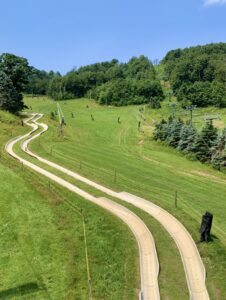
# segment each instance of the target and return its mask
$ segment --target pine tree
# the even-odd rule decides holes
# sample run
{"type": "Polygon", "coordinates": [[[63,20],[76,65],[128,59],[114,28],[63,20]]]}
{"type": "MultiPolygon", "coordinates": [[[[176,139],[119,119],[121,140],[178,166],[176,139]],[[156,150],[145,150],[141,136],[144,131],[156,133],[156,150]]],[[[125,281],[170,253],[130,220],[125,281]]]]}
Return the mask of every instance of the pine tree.
{"type": "Polygon", "coordinates": [[[174,128],[174,120],[172,116],[170,114],[170,118],[169,116],[168,121],[166,125],[166,137],[165,139],[168,143],[169,141],[169,140],[173,132],[174,128]]]}
{"type": "Polygon", "coordinates": [[[196,139],[197,135],[197,131],[195,127],[191,126],[189,126],[189,132],[188,137],[186,143],[187,144],[186,148],[184,148],[183,152],[186,153],[192,152],[193,151],[194,143],[196,139]]]}
{"type": "Polygon", "coordinates": [[[222,151],[225,149],[226,143],[226,128],[224,128],[222,132],[217,141],[217,150],[222,151]]]}
{"type": "Polygon", "coordinates": [[[170,137],[169,135],[168,141],[169,145],[175,148],[177,148],[178,145],[180,141],[182,127],[183,125],[183,121],[179,118],[178,120],[174,122],[172,127],[171,130],[170,137]]]}
{"type": "Polygon", "coordinates": [[[190,131],[190,126],[189,126],[186,124],[184,124],[181,130],[180,139],[179,143],[178,144],[178,150],[182,151],[187,148],[188,144],[189,133],[190,131]]]}
{"type": "Polygon", "coordinates": [[[222,159],[223,161],[222,152],[218,151],[217,151],[212,155],[211,162],[212,166],[216,169],[219,170],[221,169],[222,159]]]}
{"type": "Polygon", "coordinates": [[[207,123],[205,127],[203,127],[202,131],[198,134],[194,143],[193,149],[192,150],[195,154],[197,159],[201,161],[202,162],[206,162],[211,160],[211,149],[217,139],[217,130],[211,123],[207,123]]]}
{"type": "Polygon", "coordinates": [[[155,140],[159,140],[164,141],[166,139],[167,135],[167,122],[163,119],[159,122],[161,123],[157,123],[155,127],[154,134],[153,132],[153,137],[155,140]]]}
{"type": "Polygon", "coordinates": [[[214,146],[213,148],[212,146],[212,154],[211,163],[214,168],[219,170],[223,169],[226,165],[226,148],[225,150],[226,144],[226,128],[224,128],[221,134],[218,138],[214,146]]]}

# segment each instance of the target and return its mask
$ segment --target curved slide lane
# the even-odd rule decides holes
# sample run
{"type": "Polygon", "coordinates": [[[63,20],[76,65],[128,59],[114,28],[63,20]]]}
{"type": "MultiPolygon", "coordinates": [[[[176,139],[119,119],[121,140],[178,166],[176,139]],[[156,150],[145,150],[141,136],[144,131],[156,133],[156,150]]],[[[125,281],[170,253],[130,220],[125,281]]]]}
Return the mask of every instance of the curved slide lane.
{"type": "MultiPolygon", "coordinates": [[[[40,125],[33,123],[28,123],[31,121],[35,122],[36,119],[41,117],[43,115],[34,115],[24,122],[33,128],[29,133],[22,136],[20,136],[8,142],[5,148],[10,155],[28,167],[54,181],[57,183],[87,200],[100,206],[121,219],[132,231],[137,241],[139,250],[140,264],[141,290],[139,298],[143,300],[159,300],[160,298],[158,283],[159,264],[156,250],[154,240],[150,232],[142,220],[136,216],[133,212],[119,204],[112,201],[106,198],[97,198],[90,194],[80,189],[74,185],[68,182],[48,171],[18,156],[13,150],[14,145],[19,142],[28,137],[38,129],[40,125]]],[[[23,148],[28,146],[24,143],[23,143],[23,148]]],[[[39,135],[43,132],[37,134],[39,135]]]]}
{"type": "Polygon", "coordinates": [[[28,144],[43,133],[48,130],[48,126],[43,123],[38,123],[37,120],[43,116],[41,114],[37,114],[32,123],[28,122],[26,123],[33,128],[42,127],[42,131],[28,139],[25,140],[21,145],[22,149],[30,155],[42,162],[65,173],[66,174],[91,186],[111,196],[127,202],[143,210],[159,221],[168,232],[174,240],[180,252],[180,253],[184,268],[191,300],[209,300],[208,292],[205,284],[206,274],[205,269],[196,245],[190,234],[186,229],[176,218],[160,207],[144,199],[125,192],[118,193],[112,190],[94,182],[88,179],[57,164],[43,158],[35,154],[28,149],[28,144]]]}

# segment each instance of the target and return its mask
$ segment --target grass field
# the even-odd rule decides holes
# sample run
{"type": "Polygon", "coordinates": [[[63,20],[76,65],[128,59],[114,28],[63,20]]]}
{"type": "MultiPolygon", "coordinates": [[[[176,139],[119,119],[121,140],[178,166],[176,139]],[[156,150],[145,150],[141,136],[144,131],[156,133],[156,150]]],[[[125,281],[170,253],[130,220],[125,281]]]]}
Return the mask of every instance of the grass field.
{"type": "Polygon", "coordinates": [[[89,266],[91,278],[91,287],[93,299],[136,299],[139,287],[138,260],[136,243],[131,233],[123,223],[100,208],[53,184],[49,185],[45,179],[25,168],[5,154],[3,150],[5,143],[13,136],[18,136],[29,129],[21,126],[20,119],[0,111],[0,144],[1,148],[0,169],[0,232],[1,236],[0,251],[0,299],[75,299],[79,300],[88,298],[87,271],[87,263],[85,255],[84,232],[85,223],[89,266]]]}
{"type": "MultiPolygon", "coordinates": [[[[64,137],[60,136],[57,121],[50,120],[50,112],[56,110],[56,103],[46,99],[26,99],[27,105],[32,106],[33,111],[46,113],[44,120],[51,126],[49,132],[43,135],[39,141],[34,141],[32,147],[34,151],[86,176],[94,180],[119,191],[125,190],[155,202],[172,213],[182,221],[198,243],[199,237],[199,228],[201,216],[207,209],[214,214],[214,224],[212,234],[213,241],[208,244],[198,244],[199,249],[207,270],[207,284],[211,299],[222,299],[226,298],[225,276],[226,272],[226,225],[225,212],[226,176],[199,162],[190,161],[178,152],[153,141],[150,138],[154,123],[163,116],[167,117],[171,109],[166,102],[161,110],[152,110],[145,108],[144,113],[139,112],[139,107],[133,106],[119,108],[109,107],[101,107],[91,101],[85,100],[77,100],[61,102],[61,107],[65,116],[66,125],[64,131],[64,137]],[[174,208],[174,199],[175,191],[178,191],[178,208],[174,208]],[[138,120],[142,122],[142,130],[138,131],[138,120]],[[90,118],[92,113],[94,121],[90,118]],[[117,122],[120,116],[120,123],[117,122]]],[[[205,113],[212,114],[214,110],[210,109],[196,111],[199,116],[195,116],[198,126],[202,125],[205,113]]],[[[221,120],[217,124],[220,128],[224,126],[225,116],[225,110],[221,110],[221,120]]],[[[160,237],[161,249],[167,250],[172,241],[161,242],[160,237]]],[[[180,112],[184,119],[189,117],[180,112]]],[[[216,110],[214,114],[220,112],[216,110]]]]}

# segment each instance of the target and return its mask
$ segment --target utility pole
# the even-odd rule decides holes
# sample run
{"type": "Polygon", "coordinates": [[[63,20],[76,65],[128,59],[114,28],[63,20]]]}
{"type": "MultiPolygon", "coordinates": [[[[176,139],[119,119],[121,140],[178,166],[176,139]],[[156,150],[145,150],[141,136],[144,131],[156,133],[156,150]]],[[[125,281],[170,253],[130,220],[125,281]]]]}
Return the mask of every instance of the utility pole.
{"type": "Polygon", "coordinates": [[[171,108],[171,116],[173,120],[175,116],[175,109],[177,104],[174,102],[169,104],[171,108]]]}
{"type": "Polygon", "coordinates": [[[192,126],[193,125],[192,120],[193,122],[193,110],[196,109],[197,106],[195,105],[189,105],[191,106],[187,106],[186,109],[186,110],[190,111],[190,125],[192,126]]]}
{"type": "Polygon", "coordinates": [[[173,91],[171,90],[169,91],[168,92],[168,98],[169,102],[171,102],[172,94],[173,96],[173,91]]]}

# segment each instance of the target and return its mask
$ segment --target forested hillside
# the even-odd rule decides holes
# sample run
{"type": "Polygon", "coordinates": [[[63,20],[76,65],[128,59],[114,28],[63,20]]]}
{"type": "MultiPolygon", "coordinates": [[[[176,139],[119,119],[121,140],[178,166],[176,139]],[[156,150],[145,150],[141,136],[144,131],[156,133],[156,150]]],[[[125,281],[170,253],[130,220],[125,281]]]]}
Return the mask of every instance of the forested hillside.
{"type": "Polygon", "coordinates": [[[162,88],[159,78],[165,81],[169,81],[174,94],[183,107],[192,104],[200,107],[204,106],[213,105],[217,107],[226,107],[226,43],[219,43],[169,51],[159,66],[155,68],[150,60],[146,56],[135,57],[131,58],[127,63],[121,63],[115,59],[108,62],[102,62],[89,65],[74,69],[63,76],[58,72],[51,71],[49,72],[39,70],[33,67],[29,66],[27,59],[6,53],[0,56],[0,108],[13,112],[17,112],[23,109],[22,92],[33,95],[46,95],[55,100],[61,100],[85,97],[95,99],[99,104],[108,105],[120,106],[132,104],[138,104],[149,103],[151,108],[157,108],[161,107],[161,102],[164,98],[164,94],[162,88]],[[160,75],[158,70],[162,70],[160,75]]]}
{"type": "Polygon", "coordinates": [[[164,68],[164,79],[169,80],[173,90],[179,102],[180,101],[184,107],[189,104],[193,104],[202,107],[200,106],[214,105],[218,107],[226,107],[226,43],[218,43],[216,44],[210,44],[203,46],[192,47],[184,49],[178,49],[169,51],[161,63],[164,68]]]}
{"type": "Polygon", "coordinates": [[[32,71],[27,89],[27,92],[42,95],[46,94],[52,98],[57,100],[86,97],[95,99],[98,103],[103,104],[110,105],[110,104],[118,106],[132,104],[150,103],[152,107],[160,107],[160,103],[163,99],[163,93],[160,82],[157,78],[155,70],[150,60],[143,56],[138,57],[134,57],[127,63],[121,63],[115,59],[109,62],[103,62],[81,67],[77,71],[76,69],[69,72],[64,76],[60,76],[60,74],[52,72],[48,73],[34,69],[32,71]]]}

